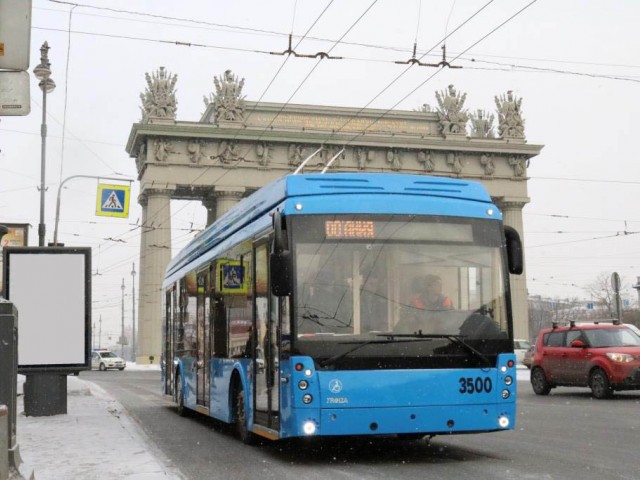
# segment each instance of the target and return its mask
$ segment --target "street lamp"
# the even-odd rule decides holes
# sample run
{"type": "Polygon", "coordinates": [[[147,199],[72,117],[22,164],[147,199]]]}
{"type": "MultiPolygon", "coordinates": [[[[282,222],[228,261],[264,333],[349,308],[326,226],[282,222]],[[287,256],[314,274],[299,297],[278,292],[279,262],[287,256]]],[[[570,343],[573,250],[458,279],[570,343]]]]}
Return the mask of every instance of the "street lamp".
{"type": "Polygon", "coordinates": [[[39,242],[39,246],[45,246],[45,233],[46,229],[44,221],[45,191],[45,175],[46,153],[46,136],[47,132],[46,117],[46,105],[47,93],[51,93],[55,88],[55,83],[50,77],[51,73],[50,64],[48,57],[48,51],[49,49],[48,42],[45,41],[41,48],[41,63],[34,68],[33,72],[37,79],[40,80],[39,85],[43,93],[42,112],[41,139],[41,171],[40,194],[40,221],[38,229],[39,242]]]}

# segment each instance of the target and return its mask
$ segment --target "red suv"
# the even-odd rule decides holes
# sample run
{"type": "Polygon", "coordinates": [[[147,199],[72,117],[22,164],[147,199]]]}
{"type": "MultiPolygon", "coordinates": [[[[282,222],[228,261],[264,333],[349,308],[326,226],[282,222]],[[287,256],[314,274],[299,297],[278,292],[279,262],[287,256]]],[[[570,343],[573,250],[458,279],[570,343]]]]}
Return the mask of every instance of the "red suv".
{"type": "Polygon", "coordinates": [[[640,331],[633,325],[610,323],[576,324],[572,322],[569,326],[557,326],[553,328],[541,330],[534,351],[531,368],[531,382],[534,392],[539,395],[547,395],[551,389],[560,386],[575,386],[590,387],[595,398],[601,399],[611,397],[614,390],[640,390],[640,331]]]}

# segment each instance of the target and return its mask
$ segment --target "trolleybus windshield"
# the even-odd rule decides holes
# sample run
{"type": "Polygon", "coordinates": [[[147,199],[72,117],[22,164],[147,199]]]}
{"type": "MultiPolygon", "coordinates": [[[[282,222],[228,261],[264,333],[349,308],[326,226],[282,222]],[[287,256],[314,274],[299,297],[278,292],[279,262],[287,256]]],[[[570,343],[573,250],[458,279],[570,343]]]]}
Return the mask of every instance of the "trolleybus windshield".
{"type": "Polygon", "coordinates": [[[296,353],[314,357],[320,367],[343,368],[448,368],[454,366],[487,366],[487,359],[510,350],[511,326],[508,319],[505,286],[505,267],[501,226],[497,221],[451,217],[351,215],[314,215],[289,217],[296,275],[293,348],[296,353]]]}

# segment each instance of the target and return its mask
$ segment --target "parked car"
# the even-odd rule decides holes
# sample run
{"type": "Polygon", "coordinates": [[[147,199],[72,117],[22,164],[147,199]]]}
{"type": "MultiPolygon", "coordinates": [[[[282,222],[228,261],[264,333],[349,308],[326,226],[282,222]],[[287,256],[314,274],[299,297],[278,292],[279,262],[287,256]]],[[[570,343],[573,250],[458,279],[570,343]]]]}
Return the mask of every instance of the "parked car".
{"type": "Polygon", "coordinates": [[[523,357],[522,364],[523,364],[529,369],[531,369],[535,347],[535,344],[534,344],[525,352],[523,357]]]}
{"type": "Polygon", "coordinates": [[[92,369],[97,369],[101,371],[104,371],[108,369],[117,369],[121,371],[125,369],[126,365],[126,361],[118,356],[114,353],[108,350],[94,350],[92,353],[91,365],[92,369]]]}
{"type": "Polygon", "coordinates": [[[610,398],[615,390],[640,390],[640,333],[631,326],[617,323],[608,323],[576,324],[572,322],[569,326],[558,326],[541,330],[536,343],[531,370],[531,382],[534,392],[539,395],[547,395],[553,387],[564,386],[590,387],[594,397],[599,399],[610,398]]]}
{"type": "Polygon", "coordinates": [[[525,353],[531,348],[531,344],[528,340],[520,339],[514,339],[514,352],[516,356],[516,365],[522,365],[523,363],[525,353]]]}

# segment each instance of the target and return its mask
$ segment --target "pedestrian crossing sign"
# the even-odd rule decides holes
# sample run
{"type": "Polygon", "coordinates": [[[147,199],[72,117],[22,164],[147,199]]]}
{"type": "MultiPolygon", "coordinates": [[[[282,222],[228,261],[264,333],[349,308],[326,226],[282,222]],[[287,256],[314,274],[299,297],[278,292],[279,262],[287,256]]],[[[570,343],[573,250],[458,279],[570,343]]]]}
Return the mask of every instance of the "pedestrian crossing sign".
{"type": "Polygon", "coordinates": [[[98,190],[96,206],[96,215],[101,216],[106,216],[128,218],[130,192],[130,186],[126,185],[102,184],[98,184],[98,190]]]}

